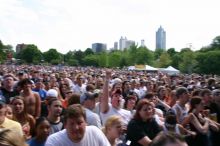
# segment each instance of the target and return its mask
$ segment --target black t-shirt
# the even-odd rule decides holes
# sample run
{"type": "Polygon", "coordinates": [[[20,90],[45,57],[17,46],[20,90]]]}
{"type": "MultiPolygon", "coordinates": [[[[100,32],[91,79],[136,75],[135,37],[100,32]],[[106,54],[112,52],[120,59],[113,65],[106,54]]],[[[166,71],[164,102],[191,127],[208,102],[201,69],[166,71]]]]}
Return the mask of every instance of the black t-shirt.
{"type": "Polygon", "coordinates": [[[1,89],[0,93],[1,91],[2,97],[3,95],[6,101],[6,104],[9,104],[10,102],[10,100],[11,98],[16,96],[19,95],[19,92],[15,91],[16,90],[12,91],[9,91],[4,88],[1,88],[0,91],[1,89]]]}
{"type": "Polygon", "coordinates": [[[148,136],[151,140],[156,137],[156,136],[161,130],[161,129],[158,124],[155,120],[154,118],[145,122],[141,120],[137,120],[133,119],[129,122],[127,129],[127,139],[131,141],[131,145],[129,146],[142,146],[137,142],[141,139],[146,136],[148,136]]]}

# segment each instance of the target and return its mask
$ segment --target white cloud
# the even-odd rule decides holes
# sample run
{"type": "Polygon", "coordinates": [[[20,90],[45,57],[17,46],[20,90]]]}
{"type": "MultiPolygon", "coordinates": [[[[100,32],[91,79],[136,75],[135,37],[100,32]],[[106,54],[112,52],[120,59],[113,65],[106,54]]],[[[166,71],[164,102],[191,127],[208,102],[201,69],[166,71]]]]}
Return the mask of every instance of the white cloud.
{"type": "Polygon", "coordinates": [[[35,43],[43,52],[51,48],[55,48],[60,52],[65,53],[69,50],[80,49],[84,50],[85,49],[95,42],[102,42],[108,44],[108,48],[112,47],[114,41],[118,41],[121,36],[127,36],[127,38],[140,42],[141,39],[145,39],[146,44],[150,49],[154,50],[155,46],[155,32],[161,24],[167,32],[167,48],[173,47],[179,50],[180,49],[186,47],[190,42],[197,49],[203,46],[210,44],[213,38],[220,34],[218,14],[219,14],[218,6],[219,2],[216,0],[204,0],[200,1],[182,0],[177,1],[175,0],[117,0],[82,0],[78,1],[70,0],[2,0],[0,7],[0,39],[5,43],[11,44],[15,46],[18,43],[35,43]]]}

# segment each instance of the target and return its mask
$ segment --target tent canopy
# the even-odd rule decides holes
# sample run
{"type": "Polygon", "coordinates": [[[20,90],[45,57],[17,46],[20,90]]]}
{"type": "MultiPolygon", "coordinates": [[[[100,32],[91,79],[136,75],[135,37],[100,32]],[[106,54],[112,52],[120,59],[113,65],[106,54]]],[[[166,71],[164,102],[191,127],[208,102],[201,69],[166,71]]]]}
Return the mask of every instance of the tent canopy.
{"type": "Polygon", "coordinates": [[[168,72],[166,73],[176,74],[180,73],[180,71],[171,66],[168,67],[162,71],[168,72]]]}
{"type": "Polygon", "coordinates": [[[129,65],[128,70],[139,70],[152,71],[158,71],[158,69],[148,65],[136,65],[134,66],[130,66],[129,65]]]}

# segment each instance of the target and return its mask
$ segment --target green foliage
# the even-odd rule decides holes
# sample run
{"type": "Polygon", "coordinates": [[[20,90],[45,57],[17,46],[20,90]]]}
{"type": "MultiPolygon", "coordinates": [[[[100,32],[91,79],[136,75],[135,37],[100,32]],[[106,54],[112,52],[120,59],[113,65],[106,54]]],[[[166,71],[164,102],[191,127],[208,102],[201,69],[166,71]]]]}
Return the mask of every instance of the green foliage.
{"type": "Polygon", "coordinates": [[[197,70],[196,71],[200,73],[211,74],[219,74],[220,76],[220,70],[219,65],[220,67],[220,60],[219,62],[220,56],[220,51],[210,51],[208,52],[204,52],[198,53],[198,55],[196,57],[197,62],[199,62],[196,67],[197,70]]]}
{"type": "Polygon", "coordinates": [[[57,51],[57,50],[52,48],[47,51],[43,53],[44,60],[49,63],[50,63],[54,64],[56,61],[57,59],[59,62],[64,60],[60,59],[63,57],[61,57],[62,55],[58,52],[57,51]],[[53,63],[52,61],[53,59],[53,63]]]}
{"type": "Polygon", "coordinates": [[[96,55],[88,55],[87,57],[86,55],[84,59],[83,57],[83,64],[86,66],[96,66],[97,68],[98,64],[98,60],[96,55]]]}
{"type": "Polygon", "coordinates": [[[167,50],[167,52],[171,58],[176,54],[178,53],[175,51],[175,48],[171,48],[167,50]]]}
{"type": "Polygon", "coordinates": [[[211,43],[211,48],[220,50],[220,36],[218,36],[214,38],[212,44],[211,43]]]}
{"type": "Polygon", "coordinates": [[[197,63],[195,59],[195,55],[192,51],[187,49],[188,50],[181,51],[180,53],[181,59],[179,65],[180,72],[181,71],[185,73],[192,73],[194,68],[195,67],[197,63]]]}
{"type": "Polygon", "coordinates": [[[111,67],[119,67],[120,63],[121,57],[122,56],[120,52],[113,52],[109,54],[108,61],[108,66],[111,67]]]}
{"type": "Polygon", "coordinates": [[[169,66],[170,65],[172,61],[170,56],[167,52],[163,52],[159,58],[158,62],[157,63],[157,67],[161,68],[165,68],[169,66]]]}
{"type": "Polygon", "coordinates": [[[27,45],[27,47],[20,52],[17,56],[18,58],[23,60],[27,63],[35,63],[40,62],[41,58],[42,58],[42,54],[40,50],[35,45],[31,44],[32,45],[27,45]]]}
{"type": "Polygon", "coordinates": [[[159,59],[159,58],[163,52],[166,52],[162,49],[156,49],[154,53],[154,56],[155,60],[159,59]]]}

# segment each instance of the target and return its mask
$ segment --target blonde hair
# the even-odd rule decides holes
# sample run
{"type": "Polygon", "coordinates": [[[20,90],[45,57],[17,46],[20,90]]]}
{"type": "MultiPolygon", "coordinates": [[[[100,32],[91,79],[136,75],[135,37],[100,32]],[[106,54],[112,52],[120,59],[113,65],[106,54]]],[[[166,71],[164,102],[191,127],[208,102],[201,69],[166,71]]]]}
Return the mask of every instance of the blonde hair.
{"type": "Polygon", "coordinates": [[[113,126],[114,125],[121,123],[122,123],[122,120],[120,116],[112,115],[114,116],[111,116],[107,119],[103,128],[102,127],[102,131],[104,132],[105,135],[107,133],[107,129],[113,126]]]}
{"type": "Polygon", "coordinates": [[[11,129],[2,129],[0,132],[0,145],[4,145],[17,146],[28,146],[25,142],[25,141],[24,137],[21,136],[11,129]]]}

